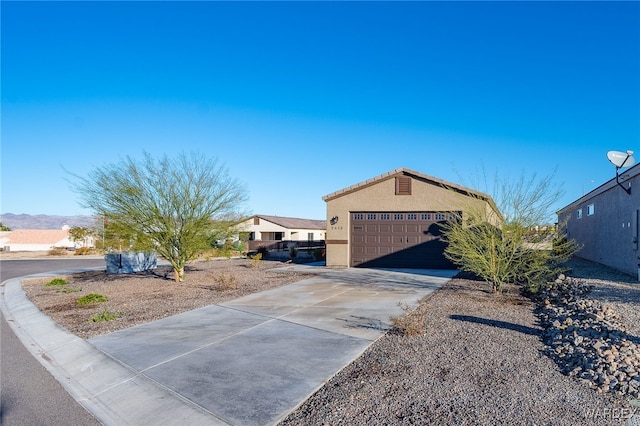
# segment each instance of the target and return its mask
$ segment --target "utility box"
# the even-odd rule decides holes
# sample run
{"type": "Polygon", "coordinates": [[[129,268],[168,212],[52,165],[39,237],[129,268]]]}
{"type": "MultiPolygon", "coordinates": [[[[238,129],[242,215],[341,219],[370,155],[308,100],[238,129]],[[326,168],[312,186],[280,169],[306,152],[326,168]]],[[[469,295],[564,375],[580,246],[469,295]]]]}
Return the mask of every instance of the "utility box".
{"type": "Polygon", "coordinates": [[[122,274],[140,272],[155,269],[157,266],[157,255],[155,251],[126,251],[128,252],[116,253],[110,253],[105,255],[106,269],[106,274],[122,274]]]}

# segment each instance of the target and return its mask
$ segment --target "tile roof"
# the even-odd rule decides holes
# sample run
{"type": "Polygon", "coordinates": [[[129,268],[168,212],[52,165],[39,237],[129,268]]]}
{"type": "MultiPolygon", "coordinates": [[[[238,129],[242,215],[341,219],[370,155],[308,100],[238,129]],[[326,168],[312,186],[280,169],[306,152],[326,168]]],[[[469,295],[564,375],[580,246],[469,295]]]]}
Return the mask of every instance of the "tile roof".
{"type": "Polygon", "coordinates": [[[490,196],[484,193],[453,183],[406,168],[402,167],[388,172],[359,183],[355,184],[322,197],[323,201],[328,201],[382,181],[392,178],[398,175],[409,175],[436,185],[452,189],[456,191],[477,197],[485,200],[492,201],[490,196]]]}
{"type": "Polygon", "coordinates": [[[17,230],[11,231],[4,235],[4,237],[7,241],[4,243],[17,244],[55,244],[69,237],[69,230],[55,230],[33,229],[19,229],[17,230]]]}
{"type": "Polygon", "coordinates": [[[326,220],[305,219],[301,218],[282,217],[278,216],[260,215],[256,215],[252,217],[258,217],[266,220],[273,223],[284,227],[290,229],[317,229],[326,230],[326,220]]]}

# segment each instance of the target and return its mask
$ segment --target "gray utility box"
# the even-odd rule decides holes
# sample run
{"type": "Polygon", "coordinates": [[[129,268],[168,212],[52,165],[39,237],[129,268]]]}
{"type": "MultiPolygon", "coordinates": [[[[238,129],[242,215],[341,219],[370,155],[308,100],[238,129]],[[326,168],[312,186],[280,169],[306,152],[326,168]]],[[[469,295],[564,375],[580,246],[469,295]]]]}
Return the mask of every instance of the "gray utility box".
{"type": "Polygon", "coordinates": [[[154,269],[157,267],[157,255],[155,251],[137,251],[139,252],[127,251],[129,252],[115,253],[110,253],[105,255],[106,269],[106,274],[118,274],[139,272],[154,269]]]}

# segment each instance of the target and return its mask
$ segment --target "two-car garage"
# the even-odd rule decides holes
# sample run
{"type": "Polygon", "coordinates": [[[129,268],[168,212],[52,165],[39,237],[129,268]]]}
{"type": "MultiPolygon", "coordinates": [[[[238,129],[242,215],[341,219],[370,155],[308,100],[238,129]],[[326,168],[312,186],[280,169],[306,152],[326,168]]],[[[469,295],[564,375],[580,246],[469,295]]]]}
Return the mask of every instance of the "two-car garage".
{"type": "Polygon", "coordinates": [[[496,210],[494,203],[489,196],[467,188],[407,169],[401,168],[322,197],[327,203],[327,267],[368,267],[440,269],[454,267],[443,255],[446,246],[441,234],[441,223],[459,219],[470,209],[496,210]]]}
{"type": "Polygon", "coordinates": [[[357,212],[351,213],[350,237],[351,255],[350,266],[373,267],[420,268],[449,268],[453,266],[443,255],[445,246],[441,239],[441,229],[440,224],[448,220],[455,220],[460,213],[448,212],[396,212],[357,212]]]}

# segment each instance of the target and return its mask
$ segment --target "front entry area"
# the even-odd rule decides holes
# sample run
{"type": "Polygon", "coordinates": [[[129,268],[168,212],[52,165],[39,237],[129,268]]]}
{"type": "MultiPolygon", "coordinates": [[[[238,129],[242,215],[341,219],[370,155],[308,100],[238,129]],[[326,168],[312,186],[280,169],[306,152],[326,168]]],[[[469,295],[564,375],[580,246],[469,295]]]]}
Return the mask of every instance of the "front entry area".
{"type": "Polygon", "coordinates": [[[352,267],[412,268],[435,269],[451,269],[456,267],[444,257],[445,242],[442,241],[441,224],[447,221],[455,220],[460,216],[461,212],[424,212],[352,212],[350,228],[351,262],[352,267]]]}

